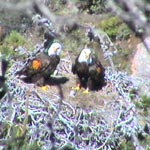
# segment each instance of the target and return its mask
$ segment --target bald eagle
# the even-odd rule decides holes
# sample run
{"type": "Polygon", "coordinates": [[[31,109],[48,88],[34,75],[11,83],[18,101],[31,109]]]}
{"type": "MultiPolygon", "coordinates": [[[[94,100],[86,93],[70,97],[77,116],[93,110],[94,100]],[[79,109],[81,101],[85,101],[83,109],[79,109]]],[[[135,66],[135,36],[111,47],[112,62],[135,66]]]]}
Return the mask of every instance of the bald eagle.
{"type": "Polygon", "coordinates": [[[62,50],[62,46],[58,43],[52,43],[52,44],[48,50],[47,53],[42,52],[37,54],[34,58],[28,60],[28,61],[24,67],[19,71],[16,73],[19,75],[24,75],[25,77],[25,81],[37,84],[39,86],[43,86],[45,82],[45,81],[49,79],[51,74],[53,74],[56,68],[60,61],[60,54],[62,50]]]}
{"type": "Polygon", "coordinates": [[[84,93],[88,93],[89,90],[97,90],[102,88],[105,84],[105,70],[101,63],[95,55],[93,54],[91,49],[87,48],[86,48],[82,50],[75,60],[74,64],[72,66],[72,71],[77,77],[77,87],[73,89],[79,90],[82,87],[86,89],[84,92],[84,93]]]}

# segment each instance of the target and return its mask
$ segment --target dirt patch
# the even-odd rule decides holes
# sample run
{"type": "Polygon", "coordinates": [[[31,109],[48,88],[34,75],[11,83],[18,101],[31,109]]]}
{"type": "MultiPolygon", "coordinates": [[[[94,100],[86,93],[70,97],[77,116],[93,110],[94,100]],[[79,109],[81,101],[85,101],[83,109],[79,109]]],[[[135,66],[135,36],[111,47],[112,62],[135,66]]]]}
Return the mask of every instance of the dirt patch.
{"type": "MultiPolygon", "coordinates": [[[[68,81],[63,84],[59,85],[61,86],[64,97],[64,99],[63,101],[68,103],[69,104],[74,107],[78,107],[83,109],[87,111],[91,111],[95,109],[98,110],[98,109],[106,107],[107,104],[113,102],[113,101],[117,101],[116,97],[118,97],[118,95],[116,91],[113,86],[109,83],[107,83],[107,85],[100,90],[96,91],[91,91],[87,94],[86,94],[82,92],[86,89],[82,89],[78,91],[72,90],[73,89],[71,88],[76,86],[76,76],[71,74],[65,74],[64,76],[69,79],[68,81]]],[[[39,86],[37,90],[43,94],[46,94],[47,96],[52,98],[59,95],[59,89],[57,85],[53,85],[46,91],[42,90],[39,86]]]]}

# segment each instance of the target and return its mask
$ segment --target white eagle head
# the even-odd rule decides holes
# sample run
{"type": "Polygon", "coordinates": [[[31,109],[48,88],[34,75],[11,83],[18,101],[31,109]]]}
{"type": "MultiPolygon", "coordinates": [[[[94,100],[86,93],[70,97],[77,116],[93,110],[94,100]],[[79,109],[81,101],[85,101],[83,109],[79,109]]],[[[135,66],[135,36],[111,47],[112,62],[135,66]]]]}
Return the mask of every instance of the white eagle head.
{"type": "Polygon", "coordinates": [[[81,52],[78,58],[78,62],[83,63],[81,62],[86,62],[87,64],[91,64],[92,60],[91,53],[92,55],[92,53],[91,49],[88,48],[84,48],[81,52]]]}
{"type": "Polygon", "coordinates": [[[49,56],[54,55],[60,56],[62,49],[62,45],[60,43],[54,42],[56,43],[52,43],[52,44],[48,50],[48,54],[49,56]]]}

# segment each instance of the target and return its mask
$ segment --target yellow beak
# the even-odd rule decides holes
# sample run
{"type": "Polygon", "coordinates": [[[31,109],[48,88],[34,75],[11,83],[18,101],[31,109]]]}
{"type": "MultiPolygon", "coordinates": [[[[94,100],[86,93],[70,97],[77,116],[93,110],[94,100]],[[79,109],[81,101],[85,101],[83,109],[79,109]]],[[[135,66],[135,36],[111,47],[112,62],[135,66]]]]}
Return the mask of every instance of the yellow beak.
{"type": "Polygon", "coordinates": [[[58,48],[54,48],[53,51],[56,52],[57,52],[58,48]]]}

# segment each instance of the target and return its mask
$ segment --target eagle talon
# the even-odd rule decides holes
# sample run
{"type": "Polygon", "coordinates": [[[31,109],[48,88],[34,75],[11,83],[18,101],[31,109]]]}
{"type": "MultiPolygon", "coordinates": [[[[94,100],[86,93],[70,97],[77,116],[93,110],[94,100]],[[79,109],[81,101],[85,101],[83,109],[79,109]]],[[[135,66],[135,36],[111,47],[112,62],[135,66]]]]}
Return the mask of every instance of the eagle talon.
{"type": "Polygon", "coordinates": [[[78,83],[76,87],[72,87],[72,90],[76,90],[77,91],[81,89],[80,83],[79,85],[78,83]]]}
{"type": "Polygon", "coordinates": [[[43,86],[42,87],[41,86],[42,90],[46,91],[51,87],[48,85],[43,86]]]}
{"type": "Polygon", "coordinates": [[[72,87],[72,90],[76,90],[76,91],[80,90],[80,87],[76,86],[78,87],[72,87]]]}
{"type": "Polygon", "coordinates": [[[89,94],[89,89],[87,89],[82,92],[85,94],[89,94]]]}

